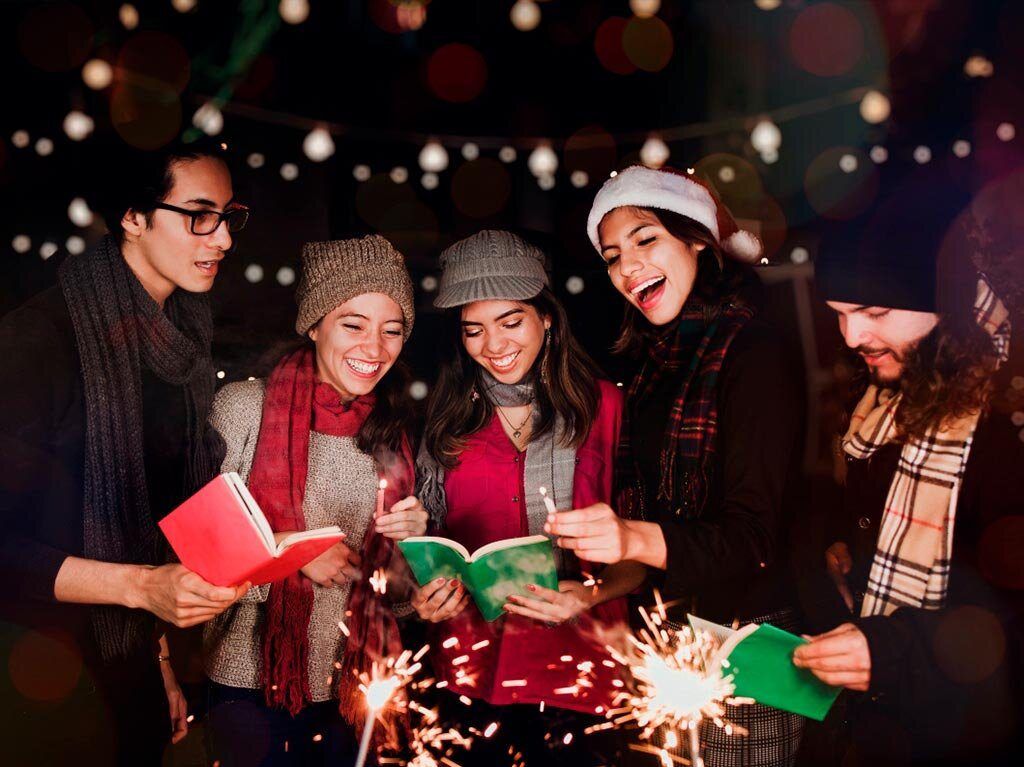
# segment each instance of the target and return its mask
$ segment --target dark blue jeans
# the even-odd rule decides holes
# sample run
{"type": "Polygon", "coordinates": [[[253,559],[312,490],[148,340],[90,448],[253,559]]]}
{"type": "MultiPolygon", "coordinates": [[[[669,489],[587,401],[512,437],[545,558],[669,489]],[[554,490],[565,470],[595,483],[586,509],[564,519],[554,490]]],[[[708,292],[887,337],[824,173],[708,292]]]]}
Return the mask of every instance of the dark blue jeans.
{"type": "Polygon", "coordinates": [[[207,753],[210,764],[219,761],[220,767],[300,767],[321,765],[335,767],[354,764],[358,749],[358,736],[339,714],[337,702],[332,701],[310,704],[294,717],[284,710],[266,707],[262,691],[230,687],[210,682],[208,692],[208,734],[207,753]]]}

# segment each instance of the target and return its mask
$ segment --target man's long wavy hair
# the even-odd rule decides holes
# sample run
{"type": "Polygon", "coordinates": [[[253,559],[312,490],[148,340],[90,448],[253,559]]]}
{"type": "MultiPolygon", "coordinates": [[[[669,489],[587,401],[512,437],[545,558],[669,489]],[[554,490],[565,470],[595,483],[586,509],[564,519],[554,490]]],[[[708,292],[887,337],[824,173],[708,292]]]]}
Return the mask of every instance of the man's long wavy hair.
{"type": "MultiPolygon", "coordinates": [[[[533,375],[539,379],[544,357],[548,356],[548,384],[536,386],[536,403],[540,416],[531,438],[542,436],[555,428],[555,416],[559,414],[565,427],[560,440],[567,446],[580,447],[585,440],[598,411],[600,370],[572,334],[564,307],[547,287],[536,296],[523,302],[551,320],[551,331],[548,346],[542,349],[533,367],[533,375]]],[[[482,393],[474,399],[473,391],[482,392],[481,367],[467,353],[462,340],[461,307],[447,311],[448,332],[451,356],[443,363],[428,406],[424,439],[427,450],[446,469],[453,469],[466,445],[466,439],[484,427],[494,415],[494,407],[482,393]]]]}
{"type": "Polygon", "coordinates": [[[972,413],[985,411],[990,403],[994,386],[992,381],[999,361],[991,337],[969,314],[965,317],[947,314],[941,316],[938,324],[906,354],[899,386],[903,397],[895,416],[898,431],[902,438],[921,438],[937,426],[941,428],[972,413]]]}

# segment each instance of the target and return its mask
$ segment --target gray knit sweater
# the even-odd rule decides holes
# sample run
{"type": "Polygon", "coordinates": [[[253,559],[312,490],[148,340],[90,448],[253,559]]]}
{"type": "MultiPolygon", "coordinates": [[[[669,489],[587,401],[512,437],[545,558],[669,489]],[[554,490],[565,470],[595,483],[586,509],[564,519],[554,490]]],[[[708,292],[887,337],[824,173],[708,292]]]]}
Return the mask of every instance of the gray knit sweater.
{"type": "MultiPolygon", "coordinates": [[[[307,529],[337,524],[347,535],[345,542],[356,551],[360,550],[375,510],[377,478],[372,458],[357,449],[355,438],[331,436],[310,432],[307,482],[303,510],[307,529]]],[[[205,665],[209,678],[224,685],[253,689],[259,689],[261,657],[261,626],[266,598],[272,585],[252,589],[235,605],[206,626],[204,633],[205,665]]],[[[251,470],[260,427],[265,387],[263,379],[229,384],[217,392],[210,421],[226,441],[227,449],[222,472],[236,471],[247,483],[251,470]]],[[[345,643],[337,623],[344,617],[351,587],[325,588],[313,583],[314,602],[308,630],[309,642],[308,682],[313,702],[325,701],[334,698],[336,663],[340,662],[345,643]]]]}

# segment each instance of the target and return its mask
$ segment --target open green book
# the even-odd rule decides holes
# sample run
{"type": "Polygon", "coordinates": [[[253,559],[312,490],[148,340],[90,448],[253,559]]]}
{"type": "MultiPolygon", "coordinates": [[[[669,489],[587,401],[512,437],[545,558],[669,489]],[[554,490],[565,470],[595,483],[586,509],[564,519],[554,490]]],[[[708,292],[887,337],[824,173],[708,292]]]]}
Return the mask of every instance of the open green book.
{"type": "Polygon", "coordinates": [[[736,696],[753,698],[759,703],[820,721],[824,719],[842,688],[826,685],[808,670],[795,666],[792,661],[793,651],[807,640],[768,624],[749,624],[736,630],[689,615],[688,620],[695,632],[707,632],[718,644],[712,663],[721,669],[723,675],[732,674],[736,696]]]}
{"type": "Polygon", "coordinates": [[[465,585],[486,621],[493,621],[505,613],[503,607],[509,595],[516,594],[528,596],[527,585],[532,584],[551,589],[558,589],[558,579],[550,538],[539,535],[501,540],[485,545],[471,554],[465,547],[455,541],[441,537],[412,537],[399,541],[398,545],[420,585],[424,585],[437,577],[457,578],[465,585]]]}

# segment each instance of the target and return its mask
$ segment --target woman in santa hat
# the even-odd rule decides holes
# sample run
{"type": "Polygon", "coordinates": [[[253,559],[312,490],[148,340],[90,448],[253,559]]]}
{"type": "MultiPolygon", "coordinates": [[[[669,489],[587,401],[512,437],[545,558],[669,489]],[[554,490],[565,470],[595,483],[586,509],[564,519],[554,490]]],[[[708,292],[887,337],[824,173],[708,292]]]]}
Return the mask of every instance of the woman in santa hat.
{"type": "MultiPolygon", "coordinates": [[[[649,584],[660,592],[672,624],[685,624],[687,613],[730,626],[763,621],[787,630],[798,629],[787,563],[790,491],[798,479],[803,410],[800,376],[781,339],[758,314],[758,280],[749,264],[759,262],[763,247],[753,234],[741,230],[709,188],[692,176],[675,171],[630,167],[607,181],[596,196],[588,221],[588,236],[607,266],[612,283],[628,303],[616,351],[635,357],[638,369],[628,389],[618,464],[621,492],[616,510],[603,503],[550,516],[546,529],[582,559],[599,562],[640,561],[649,567],[649,584]]],[[[706,765],[784,765],[793,763],[802,730],[802,718],[756,704],[729,708],[728,719],[750,731],[748,736],[729,735],[707,722],[700,732],[706,765]]]]}

